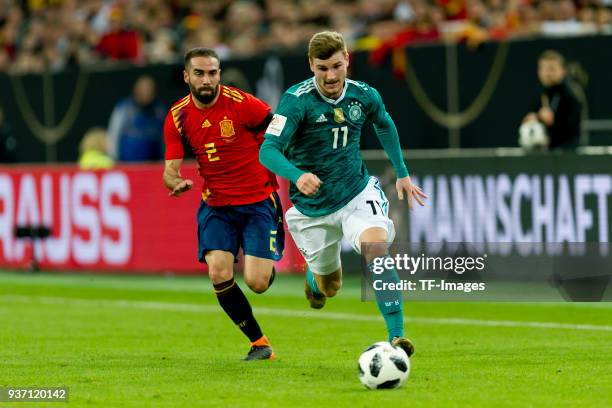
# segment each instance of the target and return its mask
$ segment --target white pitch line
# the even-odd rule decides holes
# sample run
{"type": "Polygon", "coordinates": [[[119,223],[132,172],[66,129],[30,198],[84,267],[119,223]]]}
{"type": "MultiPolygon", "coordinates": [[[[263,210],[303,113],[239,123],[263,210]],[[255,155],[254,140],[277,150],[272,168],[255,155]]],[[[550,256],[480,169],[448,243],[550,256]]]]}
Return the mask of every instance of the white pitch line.
{"type": "MultiPolygon", "coordinates": [[[[5,302],[31,303],[36,302],[43,304],[65,304],[87,306],[117,307],[147,310],[204,313],[221,313],[218,305],[207,305],[167,302],[102,299],[91,299],[60,297],[12,295],[0,295],[0,301],[5,302]]],[[[494,320],[457,318],[409,317],[404,319],[407,323],[438,325],[456,325],[471,326],[529,328],[612,332],[612,326],[602,325],[575,324],[550,322],[494,320]]],[[[257,315],[288,317],[300,317],[326,320],[347,321],[378,322],[382,320],[381,316],[338,312],[334,312],[273,308],[265,308],[259,307],[254,309],[257,315]]]]}

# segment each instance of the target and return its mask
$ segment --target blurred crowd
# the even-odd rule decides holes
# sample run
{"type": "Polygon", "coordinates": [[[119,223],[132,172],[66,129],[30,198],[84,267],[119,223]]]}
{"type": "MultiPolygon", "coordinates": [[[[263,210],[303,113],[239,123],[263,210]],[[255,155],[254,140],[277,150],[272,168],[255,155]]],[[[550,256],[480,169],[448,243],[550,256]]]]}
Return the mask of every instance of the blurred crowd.
{"type": "Polygon", "coordinates": [[[255,55],[304,51],[312,34],[325,28],[342,32],[353,50],[373,50],[384,47],[436,41],[465,41],[473,47],[485,41],[542,36],[588,35],[612,33],[612,0],[335,0],[179,0],[0,0],[0,71],[20,73],[40,72],[46,69],[57,71],[76,66],[92,64],[100,65],[124,62],[135,64],[179,62],[185,50],[195,46],[208,46],[215,49],[222,58],[247,58],[255,55]]]}

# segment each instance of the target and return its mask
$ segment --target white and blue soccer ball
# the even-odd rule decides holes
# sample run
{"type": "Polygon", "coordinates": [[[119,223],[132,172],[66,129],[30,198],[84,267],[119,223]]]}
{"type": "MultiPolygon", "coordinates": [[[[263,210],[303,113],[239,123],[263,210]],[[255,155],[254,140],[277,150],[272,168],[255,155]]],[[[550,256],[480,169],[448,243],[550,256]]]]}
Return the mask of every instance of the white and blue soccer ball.
{"type": "Polygon", "coordinates": [[[358,365],[359,380],[363,385],[369,389],[383,389],[398,388],[405,382],[409,375],[410,369],[410,361],[405,351],[398,347],[394,347],[388,342],[377,342],[365,350],[359,358],[358,365]]]}
{"type": "Polygon", "coordinates": [[[533,149],[546,147],[549,143],[549,139],[545,127],[541,122],[535,120],[531,120],[522,124],[519,129],[519,145],[526,149],[533,149]]]}

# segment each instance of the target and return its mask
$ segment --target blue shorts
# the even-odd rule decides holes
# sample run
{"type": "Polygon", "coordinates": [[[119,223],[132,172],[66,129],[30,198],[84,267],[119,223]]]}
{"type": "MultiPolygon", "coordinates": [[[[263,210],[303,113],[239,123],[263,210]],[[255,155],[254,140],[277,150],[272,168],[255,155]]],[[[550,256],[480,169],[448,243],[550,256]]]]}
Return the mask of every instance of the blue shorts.
{"type": "Polygon", "coordinates": [[[250,255],[261,258],[276,260],[281,259],[284,248],[285,234],[283,222],[283,212],[278,194],[274,192],[265,200],[253,204],[243,205],[210,207],[203,200],[199,207],[197,215],[198,227],[198,258],[200,262],[205,262],[205,256],[208,251],[219,250],[230,252],[236,257],[241,247],[245,255],[250,255]]]}

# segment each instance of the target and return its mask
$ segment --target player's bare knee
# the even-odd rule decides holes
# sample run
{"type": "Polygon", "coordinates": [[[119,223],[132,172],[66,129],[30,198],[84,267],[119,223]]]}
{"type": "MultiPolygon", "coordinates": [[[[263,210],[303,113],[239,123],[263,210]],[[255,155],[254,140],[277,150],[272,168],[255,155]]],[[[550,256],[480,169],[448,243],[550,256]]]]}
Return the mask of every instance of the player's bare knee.
{"type": "Polygon", "coordinates": [[[218,268],[209,266],[209,276],[214,284],[221,283],[229,280],[233,278],[233,273],[232,269],[224,268],[218,268]]]}
{"type": "Polygon", "coordinates": [[[221,260],[216,259],[212,258],[207,260],[209,276],[214,284],[221,283],[232,279],[233,275],[233,265],[226,265],[226,263],[221,260]]]}
{"type": "Polygon", "coordinates": [[[207,253],[205,258],[207,263],[209,276],[214,284],[225,282],[233,278],[233,257],[219,251],[212,251],[207,253]]]}
{"type": "Polygon", "coordinates": [[[376,227],[372,227],[363,232],[360,237],[360,243],[365,244],[362,249],[365,260],[369,262],[378,257],[386,256],[388,252],[388,233],[384,228],[376,227]]]}
{"type": "Polygon", "coordinates": [[[255,278],[251,278],[247,279],[245,276],[245,281],[248,287],[254,292],[260,294],[265,292],[268,288],[269,278],[267,279],[259,277],[255,278]]]}

